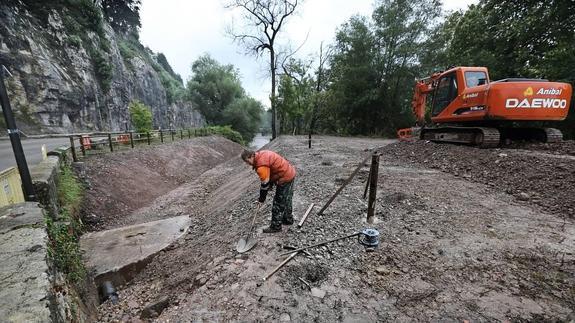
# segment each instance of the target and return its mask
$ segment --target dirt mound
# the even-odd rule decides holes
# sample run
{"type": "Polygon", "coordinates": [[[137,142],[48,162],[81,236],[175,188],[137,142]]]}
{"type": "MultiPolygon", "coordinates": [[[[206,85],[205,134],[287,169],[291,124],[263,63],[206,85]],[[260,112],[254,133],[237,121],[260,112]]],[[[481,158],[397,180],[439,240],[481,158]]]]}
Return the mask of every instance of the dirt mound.
{"type": "Polygon", "coordinates": [[[575,157],[562,154],[568,152],[575,152],[575,145],[573,141],[569,141],[559,144],[527,144],[516,147],[522,149],[481,149],[467,146],[435,143],[422,141],[400,142],[386,147],[384,153],[386,160],[395,160],[408,165],[415,164],[449,173],[466,180],[483,183],[514,196],[520,201],[536,204],[546,211],[575,218],[575,171],[575,157]]]}
{"type": "MultiPolygon", "coordinates": [[[[224,138],[216,136],[211,136],[144,148],[123,152],[93,156],[87,159],[84,163],[82,175],[88,187],[84,204],[82,209],[84,221],[90,231],[95,231],[117,227],[123,225],[139,223],[144,221],[125,221],[127,216],[134,211],[151,204],[155,199],[187,182],[193,181],[197,176],[219,164],[239,155],[243,147],[224,138]]],[[[154,220],[149,217],[146,221],[154,220]]]]}
{"type": "Polygon", "coordinates": [[[462,179],[436,170],[406,165],[389,153],[381,162],[376,215],[379,220],[374,226],[380,233],[381,247],[369,253],[353,237],[310,250],[310,255],[300,254],[268,280],[262,279],[284,259],[282,245],[305,246],[365,229],[366,203],[361,198],[368,168],[364,168],[321,217],[316,213],[337,188],[336,179],[348,176],[366,154],[365,149],[389,143],[381,140],[319,137],[310,151],[304,137],[282,137],[267,146],[281,153],[294,163],[298,171],[294,197],[294,216],[299,219],[312,201],[318,205],[302,228],[284,226],[282,233],[262,235],[261,229],[269,224],[272,203],[269,197],[256,223],[258,244],[249,253],[238,255],[234,244],[248,229],[258,191],[258,180],[253,171],[239,160],[232,159],[199,176],[194,183],[187,183],[156,200],[150,208],[163,215],[187,211],[191,216],[190,234],[156,257],[131,283],[119,289],[120,305],[105,303],[100,306],[100,321],[128,321],[139,316],[147,305],[163,297],[170,297],[170,305],[157,317],[157,321],[273,321],[290,320],[298,322],[373,321],[551,321],[564,320],[575,306],[575,255],[575,225],[563,225],[556,216],[544,213],[528,204],[516,204],[513,197],[489,186],[462,179]],[[311,290],[301,281],[300,276],[310,284],[311,290]]]}

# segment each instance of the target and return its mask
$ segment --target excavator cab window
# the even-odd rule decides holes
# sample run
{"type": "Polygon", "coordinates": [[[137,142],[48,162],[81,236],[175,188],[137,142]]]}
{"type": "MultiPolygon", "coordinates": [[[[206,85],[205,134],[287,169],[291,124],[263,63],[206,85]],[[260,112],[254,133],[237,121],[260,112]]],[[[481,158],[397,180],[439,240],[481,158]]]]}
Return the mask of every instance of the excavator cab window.
{"type": "Polygon", "coordinates": [[[467,88],[474,87],[486,84],[487,82],[487,76],[485,72],[479,71],[467,71],[469,72],[465,72],[465,79],[467,88]]]}
{"type": "Polygon", "coordinates": [[[450,74],[443,76],[439,81],[435,91],[432,109],[432,116],[435,116],[442,112],[458,95],[458,89],[457,78],[455,73],[450,73],[450,74]]]}

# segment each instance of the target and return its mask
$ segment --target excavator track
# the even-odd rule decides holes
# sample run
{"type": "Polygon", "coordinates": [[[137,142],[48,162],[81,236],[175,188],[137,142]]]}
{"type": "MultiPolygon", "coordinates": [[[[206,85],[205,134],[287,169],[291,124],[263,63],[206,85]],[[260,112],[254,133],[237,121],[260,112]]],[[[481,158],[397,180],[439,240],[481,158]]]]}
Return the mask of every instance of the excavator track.
{"type": "Polygon", "coordinates": [[[476,127],[440,127],[436,128],[424,128],[421,132],[421,139],[437,142],[457,143],[477,146],[481,148],[491,148],[499,146],[500,140],[500,133],[496,128],[476,127]]]}

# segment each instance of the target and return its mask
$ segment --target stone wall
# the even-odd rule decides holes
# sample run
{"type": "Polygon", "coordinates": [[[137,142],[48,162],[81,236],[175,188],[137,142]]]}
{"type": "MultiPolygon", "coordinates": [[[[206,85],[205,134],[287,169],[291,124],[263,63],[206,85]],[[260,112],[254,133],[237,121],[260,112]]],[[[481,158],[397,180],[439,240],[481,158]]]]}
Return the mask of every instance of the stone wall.
{"type": "Polygon", "coordinates": [[[47,232],[46,217],[50,217],[54,221],[58,221],[58,211],[57,185],[60,164],[69,162],[67,150],[63,149],[51,153],[48,158],[31,168],[31,174],[38,202],[27,202],[0,208],[0,242],[2,249],[0,256],[0,313],[1,321],[14,322],[89,322],[94,320],[96,302],[97,298],[96,291],[88,280],[82,288],[83,298],[79,296],[78,286],[70,284],[63,273],[59,272],[52,262],[49,253],[51,243],[47,232]]]}

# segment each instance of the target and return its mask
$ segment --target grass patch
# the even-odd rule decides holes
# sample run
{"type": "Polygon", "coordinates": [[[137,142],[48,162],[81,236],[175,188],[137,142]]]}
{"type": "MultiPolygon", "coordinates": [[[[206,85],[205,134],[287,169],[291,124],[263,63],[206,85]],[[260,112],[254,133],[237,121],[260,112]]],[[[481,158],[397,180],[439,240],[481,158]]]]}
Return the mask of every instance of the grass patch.
{"type": "Polygon", "coordinates": [[[65,274],[69,281],[76,284],[84,280],[87,272],[82,260],[82,255],[79,242],[79,238],[83,228],[83,224],[79,216],[79,209],[84,193],[84,187],[74,174],[69,165],[63,165],[61,168],[57,186],[58,200],[60,206],[59,213],[56,221],[50,217],[46,217],[47,230],[50,240],[48,251],[49,255],[58,269],[65,274]]]}

